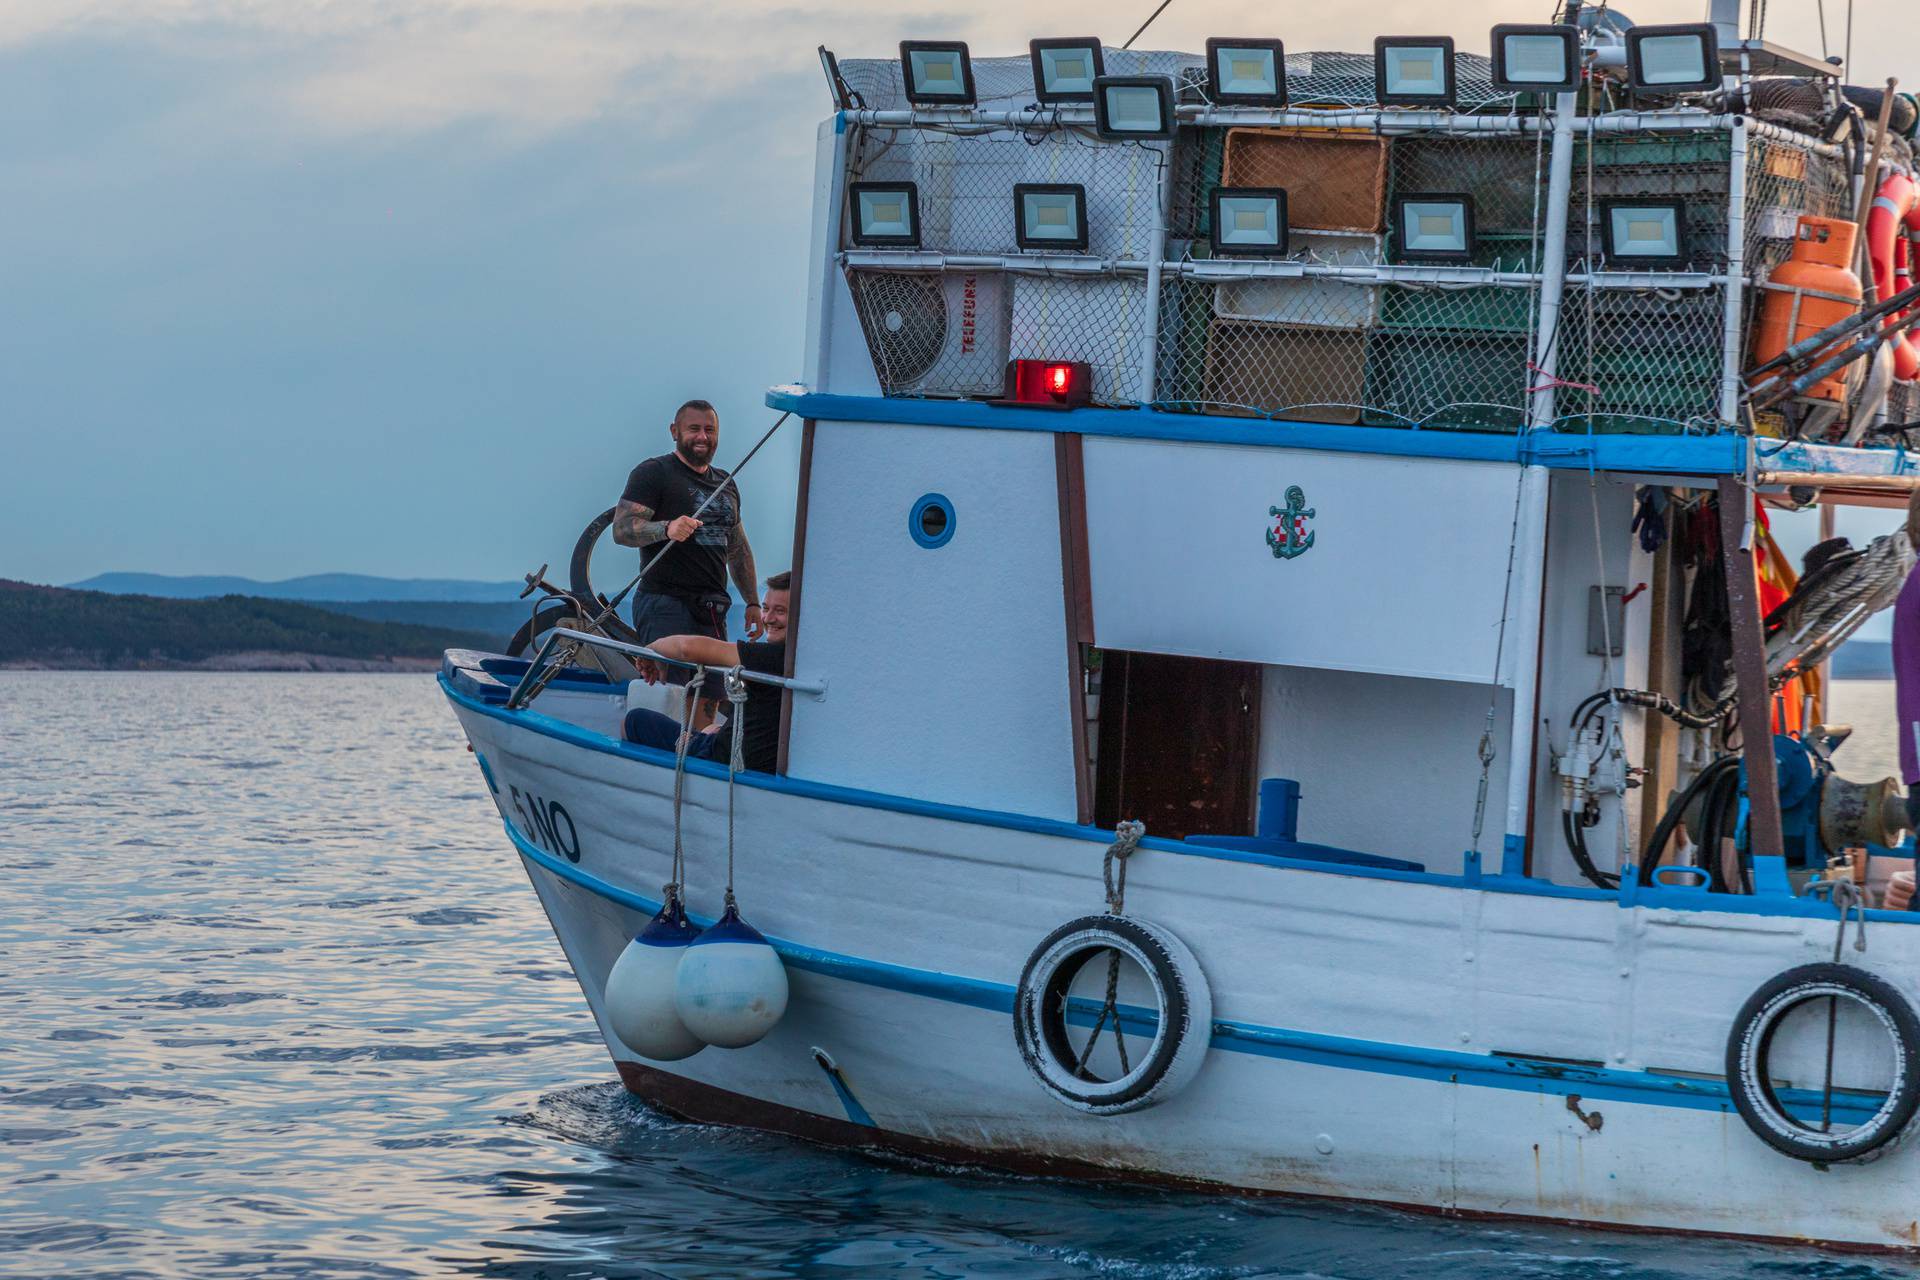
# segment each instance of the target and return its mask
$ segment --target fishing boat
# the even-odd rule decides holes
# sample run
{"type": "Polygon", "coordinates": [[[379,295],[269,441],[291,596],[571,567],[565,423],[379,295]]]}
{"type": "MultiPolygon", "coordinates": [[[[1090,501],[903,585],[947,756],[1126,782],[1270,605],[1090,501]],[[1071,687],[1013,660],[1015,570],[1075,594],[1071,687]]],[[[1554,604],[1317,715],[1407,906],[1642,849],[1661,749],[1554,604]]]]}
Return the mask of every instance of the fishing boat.
{"type": "Polygon", "coordinates": [[[961,42],[907,41],[896,59],[822,59],[831,110],[818,132],[803,379],[765,396],[803,435],[785,673],[728,672],[730,699],[758,680],[782,699],[778,767],[762,772],[624,741],[624,716],[662,693],[634,676],[655,654],[620,633],[612,599],[575,580],[522,654],[448,653],[439,680],[628,1090],[674,1114],[828,1141],[1057,1174],[1353,1200],[1456,1213],[1889,1249],[1920,1248],[1920,1143],[1902,1143],[1920,1106],[1920,940],[1899,784],[1847,777],[1846,729],[1825,722],[1821,662],[1901,586],[1915,559],[1905,531],[1791,566],[1768,532],[1781,511],[1904,505],[1920,477],[1906,451],[1916,405],[1914,100],[1768,41],[1719,0],[1709,23],[1638,27],[1612,9],[1493,29],[1487,57],[1439,38],[1380,36],[1371,53],[1289,52],[1278,38],[1218,38],[1193,55],[1041,37],[1020,57],[977,57],[961,42]]]}

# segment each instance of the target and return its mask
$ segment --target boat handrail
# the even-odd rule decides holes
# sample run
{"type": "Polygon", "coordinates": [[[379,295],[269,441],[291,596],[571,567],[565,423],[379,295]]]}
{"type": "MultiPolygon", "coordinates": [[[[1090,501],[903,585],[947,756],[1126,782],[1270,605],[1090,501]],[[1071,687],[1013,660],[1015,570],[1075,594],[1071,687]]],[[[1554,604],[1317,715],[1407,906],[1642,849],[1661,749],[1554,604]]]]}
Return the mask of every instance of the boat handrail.
{"type": "MultiPolygon", "coordinates": [[[[671,658],[645,646],[562,627],[555,627],[545,633],[532,661],[508,698],[507,709],[512,710],[530,704],[546,686],[546,681],[537,679],[555,644],[563,639],[673,666],[698,671],[709,669],[706,664],[671,658]]],[[[771,675],[740,668],[720,668],[737,671],[746,680],[807,694],[816,699],[824,698],[827,688],[826,680],[807,680],[771,675]]]]}

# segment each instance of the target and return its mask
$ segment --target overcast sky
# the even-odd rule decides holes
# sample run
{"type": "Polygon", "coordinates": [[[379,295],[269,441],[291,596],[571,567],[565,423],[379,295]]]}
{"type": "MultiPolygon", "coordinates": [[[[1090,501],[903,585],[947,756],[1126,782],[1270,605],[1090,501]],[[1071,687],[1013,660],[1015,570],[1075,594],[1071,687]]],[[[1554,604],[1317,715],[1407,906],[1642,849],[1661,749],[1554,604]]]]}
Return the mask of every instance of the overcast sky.
{"type": "MultiPolygon", "coordinates": [[[[504,579],[567,554],[579,525],[614,499],[631,464],[664,448],[671,406],[700,395],[722,408],[721,462],[731,462],[771,419],[761,392],[799,371],[814,123],[829,110],[813,47],[824,42],[846,56],[890,56],[902,36],[968,38],[978,54],[1023,52],[1028,36],[1091,33],[1118,44],[1153,4],[915,5],[854,0],[835,6],[563,0],[0,0],[0,576],[61,583],[109,569],[286,577],[324,571],[504,579]]],[[[1373,35],[1449,33],[1478,52],[1493,21],[1545,21],[1551,5],[1175,2],[1142,45],[1199,49],[1208,34],[1281,36],[1294,49],[1370,49],[1373,35]]],[[[742,479],[762,571],[787,562],[798,432],[789,428],[742,479]]],[[[1920,66],[1912,11],[1878,0],[1858,6],[1857,81],[1920,66]]],[[[1775,4],[1768,35],[1818,52],[1815,5],[1775,4]]],[[[1626,3],[1640,22],[1697,20],[1702,3],[1626,3]]],[[[1845,0],[1833,0],[1829,43],[1839,51],[1845,0]]]]}

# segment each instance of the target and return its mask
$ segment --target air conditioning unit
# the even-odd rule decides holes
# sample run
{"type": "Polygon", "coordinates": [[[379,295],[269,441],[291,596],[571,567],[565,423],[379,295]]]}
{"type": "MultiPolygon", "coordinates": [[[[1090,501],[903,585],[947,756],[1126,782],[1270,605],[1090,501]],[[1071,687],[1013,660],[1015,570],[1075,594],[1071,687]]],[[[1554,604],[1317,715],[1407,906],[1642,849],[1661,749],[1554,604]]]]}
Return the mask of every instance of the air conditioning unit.
{"type": "Polygon", "coordinates": [[[863,269],[850,272],[850,287],[880,385],[887,395],[959,396],[1000,394],[1009,353],[1009,293],[1007,277],[998,273],[935,273],[863,269]]]}

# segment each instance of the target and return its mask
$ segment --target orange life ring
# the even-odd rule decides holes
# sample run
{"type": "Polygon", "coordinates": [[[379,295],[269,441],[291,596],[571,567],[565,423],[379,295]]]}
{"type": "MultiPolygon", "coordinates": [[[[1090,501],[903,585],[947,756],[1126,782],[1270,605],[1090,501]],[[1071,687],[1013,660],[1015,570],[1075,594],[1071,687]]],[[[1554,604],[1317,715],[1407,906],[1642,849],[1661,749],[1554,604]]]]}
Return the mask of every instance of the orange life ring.
{"type": "MultiPolygon", "coordinates": [[[[1904,174],[1893,174],[1881,183],[1867,220],[1867,246],[1877,292],[1881,300],[1894,296],[1910,279],[1910,250],[1903,231],[1920,233],[1920,189],[1904,174]]],[[[1905,332],[1892,339],[1896,381],[1910,382],[1920,375],[1920,349],[1916,349],[1905,332]]]]}

